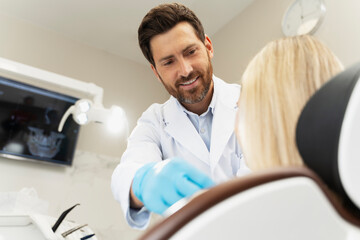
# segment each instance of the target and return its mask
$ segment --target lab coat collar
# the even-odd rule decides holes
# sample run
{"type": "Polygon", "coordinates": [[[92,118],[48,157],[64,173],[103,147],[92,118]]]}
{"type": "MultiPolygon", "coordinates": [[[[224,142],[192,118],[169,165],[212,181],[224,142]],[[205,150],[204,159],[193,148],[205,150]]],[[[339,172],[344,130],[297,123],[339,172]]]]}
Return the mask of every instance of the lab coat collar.
{"type": "Polygon", "coordinates": [[[232,88],[221,80],[214,76],[213,75],[214,87],[214,96],[219,99],[210,102],[213,104],[212,110],[214,114],[212,130],[210,154],[205,144],[184,111],[180,107],[178,102],[173,96],[164,107],[164,118],[163,120],[166,124],[164,130],[178,142],[200,159],[208,164],[209,158],[210,156],[210,164],[213,168],[219,160],[226,145],[234,129],[237,99],[240,91],[238,88],[232,88]],[[183,131],[182,129],[188,129],[187,131],[183,131]],[[225,122],[224,119],[228,119],[225,122]]]}
{"type": "Polygon", "coordinates": [[[180,144],[190,152],[194,154],[198,158],[204,161],[208,164],[209,152],[205,144],[201,138],[197,131],[186,114],[183,110],[178,104],[176,98],[171,97],[167,104],[165,105],[163,114],[164,118],[165,126],[164,130],[171,136],[180,144]],[[186,131],[182,130],[186,128],[186,131]]]}
{"type": "Polygon", "coordinates": [[[231,85],[225,83],[218,78],[214,77],[214,86],[218,91],[218,99],[214,108],[214,115],[212,128],[210,161],[212,168],[216,166],[232,134],[234,133],[235,119],[237,108],[237,102],[239,97],[240,91],[240,87],[238,88],[231,87],[231,85]]]}

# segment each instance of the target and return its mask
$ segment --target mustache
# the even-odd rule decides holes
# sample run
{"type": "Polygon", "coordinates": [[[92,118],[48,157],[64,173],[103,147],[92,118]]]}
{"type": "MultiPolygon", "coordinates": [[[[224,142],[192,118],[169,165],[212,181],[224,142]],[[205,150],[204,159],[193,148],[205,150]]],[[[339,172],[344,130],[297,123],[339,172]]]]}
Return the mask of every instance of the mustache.
{"type": "Polygon", "coordinates": [[[186,77],[180,77],[176,82],[176,86],[178,86],[195,78],[195,77],[199,77],[197,76],[201,77],[201,76],[200,72],[196,72],[198,71],[194,72],[192,72],[186,77]]]}

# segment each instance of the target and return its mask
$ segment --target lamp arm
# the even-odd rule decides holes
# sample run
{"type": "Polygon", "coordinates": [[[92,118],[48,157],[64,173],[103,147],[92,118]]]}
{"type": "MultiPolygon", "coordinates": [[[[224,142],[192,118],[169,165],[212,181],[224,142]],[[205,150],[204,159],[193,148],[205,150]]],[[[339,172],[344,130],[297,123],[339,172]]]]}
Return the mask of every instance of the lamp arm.
{"type": "Polygon", "coordinates": [[[75,111],[75,106],[73,105],[69,107],[62,117],[58,127],[58,132],[61,132],[65,123],[66,120],[69,116],[71,114],[75,111]]]}

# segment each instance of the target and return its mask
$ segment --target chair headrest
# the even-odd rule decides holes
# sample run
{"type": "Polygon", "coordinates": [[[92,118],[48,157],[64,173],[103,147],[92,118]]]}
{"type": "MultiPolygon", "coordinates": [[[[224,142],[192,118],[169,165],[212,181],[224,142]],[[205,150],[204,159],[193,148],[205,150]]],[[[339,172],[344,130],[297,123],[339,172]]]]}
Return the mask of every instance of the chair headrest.
{"type": "Polygon", "coordinates": [[[334,77],[320,88],[310,99],[305,106],[299,118],[296,131],[296,139],[299,151],[306,165],[318,174],[330,188],[353,203],[360,209],[360,106],[360,64],[357,64],[342,72],[334,77]]]}

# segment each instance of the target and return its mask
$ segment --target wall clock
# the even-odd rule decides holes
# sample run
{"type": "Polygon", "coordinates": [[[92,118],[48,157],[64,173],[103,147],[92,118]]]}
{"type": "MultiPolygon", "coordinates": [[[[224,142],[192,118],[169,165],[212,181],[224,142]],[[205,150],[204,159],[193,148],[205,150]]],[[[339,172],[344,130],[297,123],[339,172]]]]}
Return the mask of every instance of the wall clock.
{"type": "Polygon", "coordinates": [[[326,12],[326,8],[323,0],[295,0],[288,8],[285,13],[282,20],[282,30],[285,36],[292,36],[306,34],[312,34],[318,29],[322,22],[326,12]]]}

